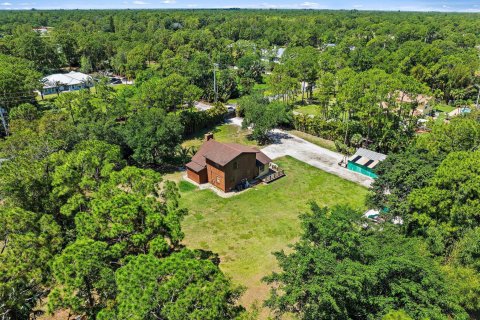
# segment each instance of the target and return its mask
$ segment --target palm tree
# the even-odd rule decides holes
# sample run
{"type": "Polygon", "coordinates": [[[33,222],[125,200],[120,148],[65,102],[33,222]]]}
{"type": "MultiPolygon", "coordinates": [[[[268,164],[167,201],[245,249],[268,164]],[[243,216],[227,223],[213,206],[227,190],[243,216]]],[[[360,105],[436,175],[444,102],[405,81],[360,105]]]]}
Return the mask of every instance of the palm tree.
{"type": "Polygon", "coordinates": [[[91,87],[93,83],[93,81],[91,77],[87,77],[86,79],[82,79],[81,81],[82,85],[84,88],[88,88],[89,91],[91,91],[91,87]]]}
{"type": "Polygon", "coordinates": [[[181,160],[182,162],[182,167],[185,167],[187,162],[191,161],[190,160],[196,152],[197,151],[195,147],[191,146],[192,147],[187,147],[179,146],[178,151],[177,149],[177,154],[181,160]]]}
{"type": "Polygon", "coordinates": [[[64,85],[65,84],[60,81],[55,81],[54,84],[55,84],[55,88],[57,95],[58,97],[60,92],[60,87],[64,85]]]}

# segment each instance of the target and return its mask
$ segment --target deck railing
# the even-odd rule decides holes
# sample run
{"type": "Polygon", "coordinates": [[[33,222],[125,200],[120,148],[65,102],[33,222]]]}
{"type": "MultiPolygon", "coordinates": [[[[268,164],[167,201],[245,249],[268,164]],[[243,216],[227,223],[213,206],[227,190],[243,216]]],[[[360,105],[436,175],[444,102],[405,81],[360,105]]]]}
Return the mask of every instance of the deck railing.
{"type": "Polygon", "coordinates": [[[272,173],[264,177],[262,180],[265,183],[269,183],[286,175],[283,170],[279,169],[278,170],[278,171],[272,173]]]}

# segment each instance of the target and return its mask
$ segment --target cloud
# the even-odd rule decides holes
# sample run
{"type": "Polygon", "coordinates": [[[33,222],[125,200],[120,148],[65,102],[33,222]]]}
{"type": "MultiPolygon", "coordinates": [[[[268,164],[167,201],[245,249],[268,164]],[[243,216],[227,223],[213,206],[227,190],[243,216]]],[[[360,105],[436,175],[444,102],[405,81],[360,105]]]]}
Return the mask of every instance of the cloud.
{"type": "Polygon", "coordinates": [[[189,8],[193,8],[198,7],[198,4],[187,4],[188,9],[189,8]]]}
{"type": "Polygon", "coordinates": [[[309,2],[307,1],[302,3],[301,2],[300,7],[305,8],[318,8],[319,4],[314,2],[309,2]]]}
{"type": "Polygon", "coordinates": [[[132,4],[139,5],[146,5],[150,3],[141,0],[137,0],[132,2],[134,3],[132,4]]]}
{"type": "Polygon", "coordinates": [[[176,2],[176,0],[165,0],[163,1],[162,2],[162,3],[167,4],[175,4],[176,2]]]}
{"type": "Polygon", "coordinates": [[[11,6],[12,4],[13,3],[5,2],[4,3],[0,3],[0,5],[5,6],[11,6]]]}

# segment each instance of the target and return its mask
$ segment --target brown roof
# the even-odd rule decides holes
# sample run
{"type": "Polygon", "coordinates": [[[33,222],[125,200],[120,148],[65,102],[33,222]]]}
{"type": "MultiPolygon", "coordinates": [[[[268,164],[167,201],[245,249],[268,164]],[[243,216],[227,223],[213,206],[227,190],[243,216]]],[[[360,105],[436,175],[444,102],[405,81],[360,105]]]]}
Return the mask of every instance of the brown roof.
{"type": "Polygon", "coordinates": [[[192,161],[186,165],[187,167],[194,171],[198,172],[199,171],[206,167],[206,158],[222,166],[224,166],[236,158],[243,153],[255,153],[257,160],[264,164],[271,162],[270,158],[269,158],[259,150],[251,147],[233,143],[221,143],[211,139],[203,144],[196,154],[192,157],[192,161]]]}
{"type": "Polygon", "coordinates": [[[196,172],[198,172],[205,168],[205,165],[203,165],[203,166],[193,161],[192,161],[188,163],[187,162],[186,167],[187,167],[192,170],[196,172]]]}
{"type": "MultiPolygon", "coordinates": [[[[402,91],[398,90],[399,91],[395,91],[394,96],[395,100],[400,103],[410,103],[417,102],[418,104],[418,108],[422,110],[424,109],[425,105],[427,105],[433,98],[429,96],[425,95],[419,94],[414,99],[411,97],[406,93],[402,91]]],[[[389,107],[389,105],[387,102],[383,101],[382,103],[381,101],[381,107],[385,109],[389,107]]],[[[388,97],[391,98],[393,94],[389,94],[388,97]]]]}
{"type": "Polygon", "coordinates": [[[256,154],[256,160],[264,165],[268,164],[269,163],[273,161],[269,158],[269,157],[259,150],[258,151],[256,154]]]}
{"type": "Polygon", "coordinates": [[[432,101],[432,97],[426,95],[420,94],[418,94],[415,98],[415,99],[411,97],[407,94],[402,91],[398,91],[397,93],[397,97],[396,98],[398,102],[403,102],[407,103],[418,102],[419,105],[423,105],[428,104],[431,99],[432,101]]]}

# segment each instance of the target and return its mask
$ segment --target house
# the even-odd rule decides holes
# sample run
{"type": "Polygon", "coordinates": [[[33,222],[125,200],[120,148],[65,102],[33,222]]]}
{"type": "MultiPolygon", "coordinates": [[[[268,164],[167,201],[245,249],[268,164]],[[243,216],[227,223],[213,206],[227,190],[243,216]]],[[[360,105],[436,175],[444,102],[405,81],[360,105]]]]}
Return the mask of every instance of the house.
{"type": "Polygon", "coordinates": [[[432,105],[430,103],[433,98],[433,97],[421,94],[416,95],[418,96],[412,97],[410,96],[406,93],[402,91],[398,91],[397,94],[396,101],[399,103],[405,103],[416,104],[416,108],[414,112],[414,116],[427,115],[431,113],[432,113],[433,109],[432,105]]]}
{"type": "Polygon", "coordinates": [[[42,92],[44,95],[51,94],[63,91],[73,91],[94,86],[93,78],[86,74],[79,72],[72,71],[66,74],[53,74],[46,77],[42,79],[43,87],[42,92]]]}
{"type": "Polygon", "coordinates": [[[43,26],[41,26],[39,27],[31,29],[35,32],[39,33],[44,34],[48,32],[48,28],[43,26]]]}
{"type": "Polygon", "coordinates": [[[269,173],[269,166],[271,159],[259,150],[251,147],[233,143],[221,143],[213,139],[213,134],[207,134],[205,137],[205,142],[187,165],[187,177],[193,181],[199,184],[209,183],[225,192],[231,191],[236,188],[239,184],[246,180],[251,180],[265,175],[269,173]]]}
{"type": "Polygon", "coordinates": [[[37,33],[41,35],[39,36],[45,37],[43,36],[48,36],[48,35],[53,28],[51,27],[40,26],[40,27],[33,28],[32,30],[37,33]]]}
{"type": "MultiPolygon", "coordinates": [[[[403,91],[397,90],[394,97],[397,104],[414,104],[416,107],[413,113],[414,116],[428,115],[433,112],[433,107],[430,102],[434,98],[426,95],[420,94],[416,95],[418,96],[412,97],[403,91]]],[[[387,102],[382,102],[381,105],[385,110],[389,106],[387,102]]],[[[389,98],[393,96],[389,95],[389,98]]]]}
{"type": "Polygon", "coordinates": [[[282,57],[285,52],[286,48],[282,47],[274,47],[274,48],[270,50],[264,49],[261,50],[261,56],[262,56],[261,60],[266,62],[271,61],[275,63],[280,63],[280,61],[282,57]]]}
{"type": "Polygon", "coordinates": [[[368,176],[372,178],[377,178],[378,176],[372,170],[377,166],[379,162],[385,160],[387,156],[386,155],[369,150],[363,148],[359,148],[353,156],[349,158],[347,166],[348,169],[362,174],[368,176]]]}
{"type": "Polygon", "coordinates": [[[449,117],[454,117],[460,115],[465,115],[471,113],[471,108],[467,107],[459,107],[448,113],[449,117]]]}

